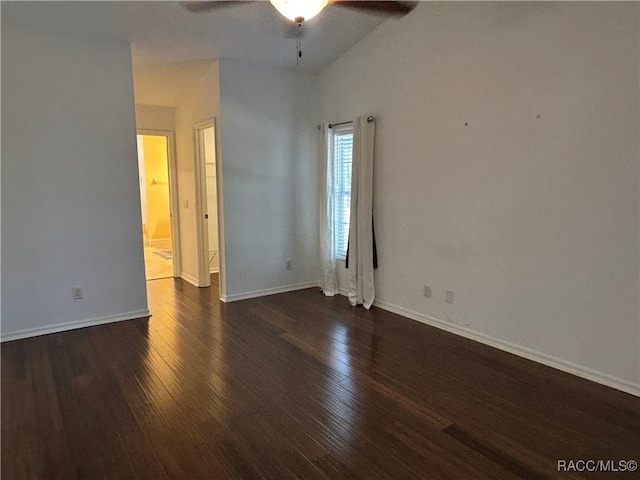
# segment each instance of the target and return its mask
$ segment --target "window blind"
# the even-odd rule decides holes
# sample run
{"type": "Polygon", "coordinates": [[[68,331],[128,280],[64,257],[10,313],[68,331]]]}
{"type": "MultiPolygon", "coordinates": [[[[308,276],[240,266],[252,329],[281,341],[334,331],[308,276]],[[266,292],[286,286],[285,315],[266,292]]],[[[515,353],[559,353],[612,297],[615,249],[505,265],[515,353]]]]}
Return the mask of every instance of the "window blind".
{"type": "Polygon", "coordinates": [[[348,245],[350,214],[353,141],[353,133],[352,126],[346,126],[335,131],[333,148],[335,172],[335,201],[334,232],[335,236],[334,241],[336,256],[339,259],[345,259],[348,245]]]}

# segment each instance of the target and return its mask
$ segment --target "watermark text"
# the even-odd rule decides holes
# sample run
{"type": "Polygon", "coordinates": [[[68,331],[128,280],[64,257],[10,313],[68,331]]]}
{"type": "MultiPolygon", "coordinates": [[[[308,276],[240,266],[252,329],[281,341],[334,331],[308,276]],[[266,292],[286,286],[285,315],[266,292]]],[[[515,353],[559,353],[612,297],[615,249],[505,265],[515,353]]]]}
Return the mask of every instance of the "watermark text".
{"type": "Polygon", "coordinates": [[[558,472],[633,472],[637,470],[638,465],[636,460],[630,459],[626,460],[622,459],[618,460],[608,459],[583,459],[573,460],[559,459],[557,462],[557,466],[558,472]]]}

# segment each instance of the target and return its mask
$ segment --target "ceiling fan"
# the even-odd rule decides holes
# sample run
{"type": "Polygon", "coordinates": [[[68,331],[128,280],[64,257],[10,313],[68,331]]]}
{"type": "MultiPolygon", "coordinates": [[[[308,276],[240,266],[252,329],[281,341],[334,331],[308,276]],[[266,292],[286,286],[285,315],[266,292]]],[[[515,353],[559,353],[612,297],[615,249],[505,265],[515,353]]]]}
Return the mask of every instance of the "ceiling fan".
{"type": "MultiPolygon", "coordinates": [[[[399,17],[409,13],[415,6],[417,2],[397,1],[386,0],[382,1],[352,0],[269,0],[272,5],[285,17],[296,23],[301,23],[312,18],[329,5],[348,8],[374,14],[399,17]]],[[[181,4],[188,10],[194,12],[205,12],[220,8],[246,4],[255,2],[248,0],[216,0],[212,1],[186,1],[181,4]]]]}
{"type": "MultiPolygon", "coordinates": [[[[314,17],[326,7],[338,6],[373,14],[395,17],[404,16],[416,7],[417,2],[397,1],[386,0],[382,1],[354,0],[268,0],[285,18],[292,22],[296,29],[294,35],[285,35],[296,38],[296,64],[299,65],[299,60],[302,56],[301,45],[301,39],[303,35],[303,23],[314,17]]],[[[180,4],[189,11],[198,13],[211,11],[216,9],[248,4],[256,2],[249,0],[216,0],[212,1],[185,1],[180,4]]]]}

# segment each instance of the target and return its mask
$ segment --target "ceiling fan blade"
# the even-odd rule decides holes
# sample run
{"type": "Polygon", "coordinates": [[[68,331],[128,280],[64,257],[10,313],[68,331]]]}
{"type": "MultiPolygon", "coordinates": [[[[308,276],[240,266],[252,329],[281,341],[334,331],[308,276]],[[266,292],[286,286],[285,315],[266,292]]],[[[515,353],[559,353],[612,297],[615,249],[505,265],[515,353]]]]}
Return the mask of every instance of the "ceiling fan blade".
{"type": "Polygon", "coordinates": [[[328,4],[352,9],[380,15],[400,17],[405,15],[414,9],[418,2],[392,1],[378,1],[356,0],[330,0],[328,4]]]}
{"type": "Polygon", "coordinates": [[[180,2],[180,5],[187,10],[191,12],[197,13],[208,12],[213,10],[245,4],[252,3],[250,0],[217,0],[213,1],[186,1],[180,2]]]}

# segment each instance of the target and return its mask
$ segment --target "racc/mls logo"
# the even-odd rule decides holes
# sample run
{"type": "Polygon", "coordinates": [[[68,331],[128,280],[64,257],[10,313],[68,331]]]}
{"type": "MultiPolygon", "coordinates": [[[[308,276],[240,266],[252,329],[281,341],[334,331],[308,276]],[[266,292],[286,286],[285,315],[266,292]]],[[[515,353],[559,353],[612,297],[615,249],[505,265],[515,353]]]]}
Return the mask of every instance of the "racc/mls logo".
{"type": "Polygon", "coordinates": [[[562,459],[557,461],[558,472],[632,472],[637,470],[637,461],[632,459],[628,460],[616,460],[592,459],[566,460],[562,459]]]}

